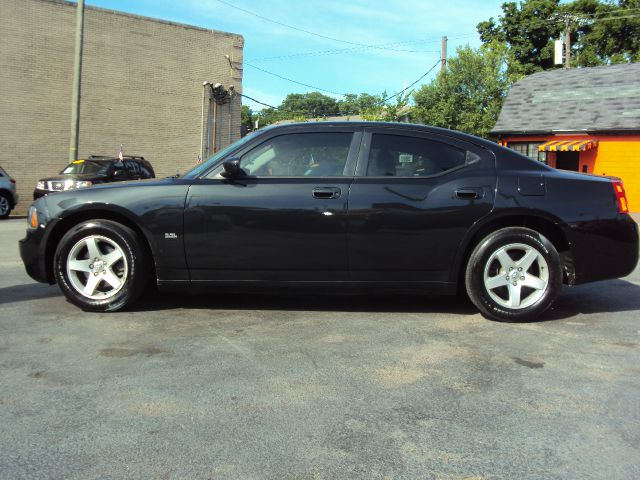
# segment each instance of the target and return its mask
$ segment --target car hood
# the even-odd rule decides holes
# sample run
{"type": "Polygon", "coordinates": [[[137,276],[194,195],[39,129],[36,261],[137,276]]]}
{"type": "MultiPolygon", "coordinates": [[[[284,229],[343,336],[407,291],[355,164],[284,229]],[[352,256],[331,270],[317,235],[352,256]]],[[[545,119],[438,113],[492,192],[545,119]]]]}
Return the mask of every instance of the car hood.
{"type": "Polygon", "coordinates": [[[49,177],[41,178],[40,181],[64,181],[68,180],[83,181],[94,181],[106,179],[108,176],[104,174],[64,174],[60,175],[52,176],[49,177]]]}
{"type": "Polygon", "coordinates": [[[156,179],[98,184],[90,188],[72,189],[41,197],[34,203],[39,210],[43,208],[47,213],[48,218],[61,217],[71,212],[91,208],[104,208],[119,211],[154,208],[166,204],[169,199],[179,199],[177,203],[182,207],[192,180],[182,179],[167,178],[163,179],[156,179]]]}

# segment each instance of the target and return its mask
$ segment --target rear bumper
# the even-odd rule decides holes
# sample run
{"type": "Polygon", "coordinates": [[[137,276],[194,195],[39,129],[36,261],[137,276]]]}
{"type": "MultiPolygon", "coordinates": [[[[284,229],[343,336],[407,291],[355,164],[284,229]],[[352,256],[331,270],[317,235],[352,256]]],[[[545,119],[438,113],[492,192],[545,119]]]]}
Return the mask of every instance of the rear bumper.
{"type": "Polygon", "coordinates": [[[578,284],[627,276],[637,267],[639,255],[639,237],[638,226],[630,216],[621,214],[611,219],[601,219],[569,224],[566,233],[572,248],[573,261],[575,268],[575,284],[578,284]]]}

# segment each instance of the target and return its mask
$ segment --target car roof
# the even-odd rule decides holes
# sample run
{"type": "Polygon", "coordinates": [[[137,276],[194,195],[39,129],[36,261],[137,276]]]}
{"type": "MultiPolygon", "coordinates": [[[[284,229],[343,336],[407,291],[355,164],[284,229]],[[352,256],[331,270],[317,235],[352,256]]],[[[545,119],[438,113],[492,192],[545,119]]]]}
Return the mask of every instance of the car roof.
{"type": "MultiPolygon", "coordinates": [[[[91,161],[102,162],[106,162],[117,161],[120,159],[116,156],[96,155],[89,155],[91,156],[79,160],[91,161]]],[[[125,155],[122,160],[130,160],[141,161],[148,162],[142,156],[132,155],[125,155]]]]}
{"type": "Polygon", "coordinates": [[[328,127],[347,127],[352,129],[363,128],[384,128],[403,129],[409,131],[419,131],[447,136],[474,143],[487,147],[494,147],[497,145],[495,142],[465,133],[444,128],[412,123],[396,122],[366,121],[319,121],[315,122],[294,122],[283,124],[271,125],[262,129],[262,131],[270,131],[282,129],[310,129],[328,127]]]}

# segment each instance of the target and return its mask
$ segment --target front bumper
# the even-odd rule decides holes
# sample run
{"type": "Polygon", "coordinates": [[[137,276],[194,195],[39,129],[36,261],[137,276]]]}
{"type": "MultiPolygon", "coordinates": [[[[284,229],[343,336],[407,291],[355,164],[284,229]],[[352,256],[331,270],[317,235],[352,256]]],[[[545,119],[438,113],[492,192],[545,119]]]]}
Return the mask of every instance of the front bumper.
{"type": "Polygon", "coordinates": [[[46,251],[45,230],[41,228],[31,230],[27,230],[25,238],[19,241],[19,248],[21,257],[28,275],[35,280],[39,282],[53,284],[54,282],[46,267],[47,258],[46,251]]]}

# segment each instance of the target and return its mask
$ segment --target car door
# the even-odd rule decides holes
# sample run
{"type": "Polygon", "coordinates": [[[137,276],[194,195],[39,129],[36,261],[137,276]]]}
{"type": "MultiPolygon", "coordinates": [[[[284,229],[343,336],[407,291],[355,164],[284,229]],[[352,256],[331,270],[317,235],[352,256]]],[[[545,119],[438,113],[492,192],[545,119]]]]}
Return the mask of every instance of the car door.
{"type": "Polygon", "coordinates": [[[496,182],[495,159],[489,151],[468,142],[448,136],[405,129],[381,128],[366,130],[358,164],[356,177],[350,189],[349,208],[349,235],[350,279],[361,281],[400,281],[453,282],[451,268],[458,248],[471,225],[492,210],[496,182]]]}
{"type": "Polygon", "coordinates": [[[231,180],[223,178],[221,165],[193,183],[187,196],[184,219],[185,251],[192,281],[331,281],[347,279],[347,206],[349,186],[352,182],[361,133],[352,128],[319,128],[303,129],[279,130],[272,135],[264,134],[235,155],[247,176],[231,180]]]}

